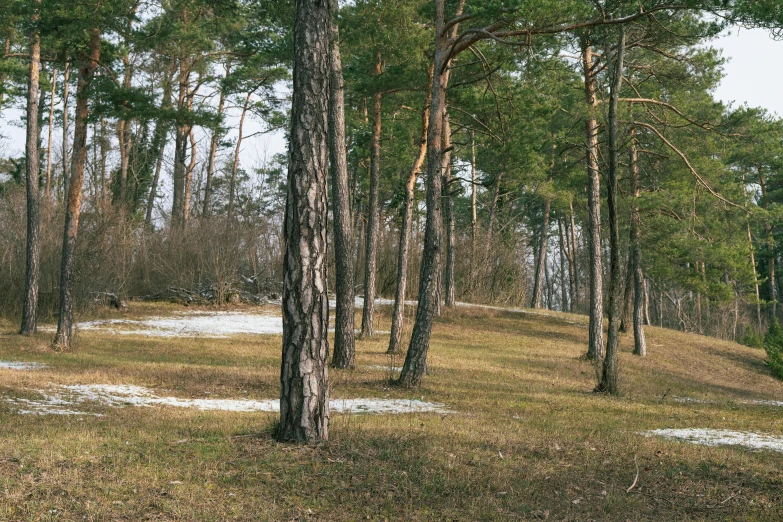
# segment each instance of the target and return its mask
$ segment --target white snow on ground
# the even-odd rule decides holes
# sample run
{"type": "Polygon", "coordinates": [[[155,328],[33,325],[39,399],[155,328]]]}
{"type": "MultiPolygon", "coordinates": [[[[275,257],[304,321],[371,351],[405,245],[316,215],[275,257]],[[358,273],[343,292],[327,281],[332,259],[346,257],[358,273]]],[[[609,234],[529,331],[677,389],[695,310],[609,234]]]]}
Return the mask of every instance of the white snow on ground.
{"type": "MultiPolygon", "coordinates": [[[[41,390],[42,399],[27,399],[9,398],[5,399],[21,414],[90,414],[70,408],[91,403],[111,407],[138,406],[144,407],[163,406],[198,409],[203,411],[266,412],[279,412],[279,399],[252,400],[246,399],[186,399],[174,397],[158,396],[151,389],[130,385],[94,385],[74,385],[62,386],[53,390],[41,390]]],[[[451,413],[443,404],[414,400],[392,399],[331,399],[330,404],[331,411],[339,413],[451,413]]]]}
{"type": "Polygon", "coordinates": [[[100,321],[93,321],[78,323],[78,329],[130,335],[138,335],[158,337],[197,337],[222,338],[240,334],[282,334],[282,318],[278,316],[237,312],[189,312],[170,317],[152,317],[138,320],[116,319],[100,321]]]}
{"type": "Polygon", "coordinates": [[[783,401],[765,400],[751,400],[744,403],[749,404],[766,406],[779,407],[783,407],[783,401]]]}
{"type": "Polygon", "coordinates": [[[42,368],[46,366],[44,363],[30,362],[4,361],[0,361],[0,369],[19,370],[33,370],[42,368]]]}
{"type": "Polygon", "coordinates": [[[657,436],[669,440],[673,440],[708,446],[741,446],[757,450],[767,449],[783,453],[783,437],[779,437],[748,432],[700,428],[688,428],[686,429],[660,429],[639,433],[646,436],[657,436]]]}
{"type": "Polygon", "coordinates": [[[392,367],[381,365],[372,365],[368,368],[375,370],[387,371],[400,372],[402,371],[402,367],[392,367]]]}

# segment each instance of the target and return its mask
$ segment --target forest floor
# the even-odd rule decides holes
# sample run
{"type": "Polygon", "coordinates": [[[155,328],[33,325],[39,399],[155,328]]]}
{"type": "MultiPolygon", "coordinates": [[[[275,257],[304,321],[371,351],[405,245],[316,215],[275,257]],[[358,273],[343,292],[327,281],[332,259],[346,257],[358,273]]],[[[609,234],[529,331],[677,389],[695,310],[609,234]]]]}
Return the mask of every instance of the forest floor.
{"type": "MultiPolygon", "coordinates": [[[[242,334],[217,338],[143,335],[97,328],[80,330],[74,351],[59,354],[49,350],[50,331],[29,339],[15,335],[16,325],[0,321],[0,408],[0,520],[315,520],[330,521],[353,520],[783,520],[783,451],[783,403],[783,383],[770,378],[763,351],[706,337],[649,327],[647,358],[631,356],[631,336],[622,337],[619,398],[593,394],[595,368],[582,357],[587,345],[586,317],[546,312],[527,313],[458,306],[437,320],[429,353],[429,371],[421,388],[409,390],[391,386],[388,378],[402,362],[385,355],[389,335],[357,342],[357,369],[329,372],[332,399],[400,399],[400,403],[433,402],[439,411],[427,413],[332,413],[329,442],[316,448],[275,443],[272,435],[278,413],[200,407],[206,404],[273,404],[279,393],[280,335],[242,334]],[[709,446],[650,434],[661,429],[708,429],[732,431],[690,433],[691,439],[723,445],[709,446]],[[84,385],[115,385],[111,399],[83,390],[97,390],[84,385]],[[62,414],[45,414],[44,402],[62,414]]],[[[172,305],[131,303],[130,309],[103,313],[103,319],[180,318],[187,309],[172,305]]],[[[263,316],[279,315],[279,307],[235,309],[263,316]]],[[[389,331],[389,306],[380,309],[378,329],[389,331]]]]}

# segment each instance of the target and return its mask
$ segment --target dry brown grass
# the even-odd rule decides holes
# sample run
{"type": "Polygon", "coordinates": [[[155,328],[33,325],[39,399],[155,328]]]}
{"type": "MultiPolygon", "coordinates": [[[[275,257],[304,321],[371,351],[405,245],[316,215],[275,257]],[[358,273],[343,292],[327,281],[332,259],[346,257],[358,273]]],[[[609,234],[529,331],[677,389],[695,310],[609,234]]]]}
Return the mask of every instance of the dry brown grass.
{"type": "MultiPolygon", "coordinates": [[[[358,343],[357,370],[331,373],[332,397],[412,397],[446,403],[456,414],[333,415],[330,443],[316,448],[280,445],[270,437],[275,414],[214,412],[167,408],[97,408],[105,417],[23,416],[0,404],[0,520],[763,520],[783,520],[783,454],[730,447],[710,448],[643,437],[637,431],[671,427],[713,427],[783,435],[782,409],[742,404],[747,399],[783,399],[783,383],[768,376],[762,351],[723,341],[649,327],[649,357],[643,359],[630,355],[630,338],[624,338],[620,359],[622,396],[617,398],[591,394],[594,381],[592,364],[581,359],[587,337],[583,317],[558,314],[537,315],[461,308],[449,311],[437,322],[430,351],[430,370],[421,389],[405,390],[390,386],[383,373],[369,366],[391,364],[385,353],[388,336],[358,343]],[[635,476],[634,456],[640,467],[638,486],[626,493],[635,476]],[[709,403],[676,403],[672,397],[703,399],[709,403]]],[[[48,368],[31,372],[0,370],[0,396],[44,387],[51,383],[119,383],[149,386],[182,397],[277,397],[280,337],[247,336],[224,339],[161,339],[82,332],[75,352],[56,354],[48,350],[49,334],[30,339],[13,335],[16,326],[0,322],[0,359],[46,362],[48,368]]],[[[172,313],[173,305],[133,304],[125,316],[172,313]]],[[[380,328],[388,331],[388,316],[382,314],[380,328]]]]}

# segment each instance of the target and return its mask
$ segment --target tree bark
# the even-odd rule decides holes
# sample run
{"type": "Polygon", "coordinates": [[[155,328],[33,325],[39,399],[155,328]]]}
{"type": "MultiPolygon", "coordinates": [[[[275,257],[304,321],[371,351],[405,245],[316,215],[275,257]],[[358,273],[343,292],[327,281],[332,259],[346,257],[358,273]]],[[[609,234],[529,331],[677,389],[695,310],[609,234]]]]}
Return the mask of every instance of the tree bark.
{"type": "Polygon", "coordinates": [[[76,96],[77,100],[75,116],[74,146],[69,187],[63,240],[58,327],[54,342],[55,349],[64,350],[70,348],[72,339],[73,319],[73,308],[72,291],[75,263],[75,251],[81,207],[81,195],[87,152],[87,131],[89,108],[88,89],[95,70],[100,60],[101,43],[100,30],[94,27],[90,32],[89,56],[80,64],[76,96]]]}
{"type": "MultiPolygon", "coordinates": [[[[750,261],[754,276],[754,287],[756,302],[756,310],[759,332],[762,332],[762,319],[760,295],[756,265],[755,255],[752,234],[751,235],[750,219],[746,223],[750,257],[750,261]]],[[[699,298],[699,323],[701,327],[701,304],[699,298]]]]}
{"type": "Polygon", "coordinates": [[[641,222],[638,204],[638,200],[640,196],[638,154],[636,140],[633,128],[631,130],[630,156],[631,190],[633,196],[631,211],[631,253],[633,269],[634,300],[633,307],[634,355],[646,356],[647,350],[644,328],[645,305],[646,297],[645,281],[642,264],[641,235],[641,222]]]}
{"type": "MultiPolygon", "coordinates": [[[[365,249],[364,299],[361,328],[361,337],[366,338],[374,337],[374,304],[376,288],[377,254],[379,227],[379,194],[380,172],[380,144],[382,124],[382,92],[376,92],[373,96],[373,122],[372,129],[369,192],[365,249]]],[[[381,71],[381,56],[379,51],[376,58],[375,75],[380,77],[381,71]]]]}
{"type": "Polygon", "coordinates": [[[192,192],[192,180],[197,161],[197,146],[192,126],[191,125],[188,137],[190,144],[190,150],[189,157],[190,161],[186,171],[184,183],[183,214],[183,222],[186,226],[190,216],[192,192]]]}
{"type": "Polygon", "coordinates": [[[37,26],[40,19],[40,0],[36,0],[36,8],[32,17],[33,28],[30,35],[30,63],[26,115],[26,190],[27,212],[26,270],[25,289],[22,320],[20,332],[23,335],[31,335],[37,331],[37,309],[39,285],[40,259],[39,167],[39,140],[40,134],[39,101],[40,60],[41,40],[39,30],[37,26]]]}
{"type": "MultiPolygon", "coordinates": [[[[190,131],[190,125],[180,120],[176,127],[175,150],[173,177],[172,213],[171,217],[172,225],[180,228],[184,227],[186,218],[184,210],[185,202],[185,190],[187,167],[185,162],[187,154],[187,142],[190,131]]],[[[188,108],[188,99],[190,68],[186,59],[180,58],[178,82],[179,88],[177,107],[180,112],[186,112],[188,108]]]]}
{"type": "MultiPolygon", "coordinates": [[[[442,220],[441,212],[442,138],[447,88],[449,79],[448,60],[449,47],[445,27],[445,0],[435,0],[436,23],[435,28],[436,41],[433,57],[433,77],[427,140],[427,193],[426,200],[427,214],[425,228],[424,247],[421,265],[416,318],[408,350],[398,383],[403,386],[418,386],[426,370],[427,355],[430,343],[433,320],[438,303],[438,275],[441,265],[442,220]]],[[[460,0],[455,16],[461,16],[464,0],[460,0]]],[[[451,35],[456,34],[457,24],[452,27],[451,35]]]]}
{"type": "Polygon", "coordinates": [[[578,272],[577,268],[578,242],[576,236],[575,223],[573,205],[573,200],[569,202],[570,209],[569,216],[570,226],[567,228],[570,229],[569,268],[569,272],[572,299],[571,300],[571,311],[574,312],[580,302],[578,272]]]}
{"type": "Polygon", "coordinates": [[[68,194],[69,190],[70,165],[69,154],[69,113],[68,109],[71,65],[70,59],[65,63],[63,86],[63,99],[62,154],[62,184],[64,197],[64,201],[67,205],[68,194]]]}
{"type": "Polygon", "coordinates": [[[455,307],[455,283],[454,279],[455,251],[455,230],[453,198],[451,193],[452,153],[448,150],[452,148],[450,120],[447,110],[444,115],[443,139],[445,152],[443,156],[444,165],[443,170],[443,195],[445,204],[444,208],[445,232],[445,251],[446,261],[443,276],[444,303],[446,307],[455,307]]]}
{"type": "MultiPolygon", "coordinates": [[[[776,320],[777,293],[775,267],[775,242],[772,225],[767,217],[765,224],[765,228],[767,248],[768,268],[768,286],[770,302],[769,313],[769,318],[770,324],[776,320]]],[[[764,208],[769,211],[769,203],[767,199],[767,187],[763,174],[759,168],[759,180],[762,191],[762,199],[764,202],[764,208]]]]}
{"type": "Polygon", "coordinates": [[[328,210],[327,206],[328,144],[328,125],[330,82],[330,46],[331,20],[329,3],[322,0],[297,0],[294,30],[294,56],[288,187],[284,228],[285,242],[283,302],[283,343],[281,373],[280,421],[277,437],[281,441],[312,444],[328,440],[329,403],[328,382],[328,346],[327,242],[328,210]]]}
{"type": "Polygon", "coordinates": [[[398,252],[397,275],[397,282],[389,345],[387,353],[393,354],[402,352],[401,344],[407,281],[407,274],[414,201],[414,191],[418,174],[424,162],[427,151],[427,139],[430,105],[432,90],[432,71],[430,70],[429,90],[426,96],[424,108],[422,112],[421,133],[418,152],[411,167],[405,186],[405,196],[404,200],[398,252]]]}
{"type": "Polygon", "coordinates": [[[596,65],[594,61],[590,41],[585,38],[582,42],[582,57],[585,82],[585,91],[589,114],[586,123],[586,156],[588,175],[588,232],[590,286],[589,297],[589,340],[587,357],[596,360],[602,359],[604,353],[603,342],[603,274],[601,248],[600,174],[598,164],[598,126],[595,115],[597,102],[595,88],[596,65]]]}
{"type": "Polygon", "coordinates": [[[354,311],[355,307],[353,231],[350,204],[350,193],[347,164],[344,104],[344,82],[339,40],[339,29],[336,19],[338,8],[337,0],[331,0],[332,19],[331,24],[330,82],[331,94],[329,108],[329,141],[331,186],[332,190],[333,240],[335,252],[335,288],[336,300],[334,345],[332,361],[333,368],[354,368],[355,360],[354,311]]]}
{"type": "Polygon", "coordinates": [[[610,233],[610,279],[609,302],[609,324],[606,351],[602,366],[601,380],[596,390],[614,394],[618,394],[617,379],[617,355],[619,344],[619,319],[622,295],[622,271],[620,255],[620,241],[618,211],[618,179],[619,173],[618,158],[619,150],[617,130],[618,125],[617,118],[619,94],[622,86],[623,63],[625,48],[625,28],[621,26],[619,42],[615,55],[609,106],[608,125],[609,168],[607,190],[610,233]]]}

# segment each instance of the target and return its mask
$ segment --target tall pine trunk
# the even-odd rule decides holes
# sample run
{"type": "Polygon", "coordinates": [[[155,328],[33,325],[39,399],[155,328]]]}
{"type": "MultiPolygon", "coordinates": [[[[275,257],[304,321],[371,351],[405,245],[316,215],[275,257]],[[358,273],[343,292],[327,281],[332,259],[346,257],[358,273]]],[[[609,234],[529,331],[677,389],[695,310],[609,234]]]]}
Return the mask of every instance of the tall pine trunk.
{"type": "MultiPolygon", "coordinates": [[[[213,131],[210,142],[210,147],[203,201],[202,216],[209,216],[211,212],[210,204],[211,206],[212,187],[217,153],[220,140],[224,132],[222,126],[223,115],[225,108],[226,88],[221,85],[220,90],[218,108],[218,125],[213,131]]],[[[225,66],[226,72],[226,78],[230,75],[231,63],[227,62],[225,66]]]]}
{"type": "Polygon", "coordinates": [[[328,218],[327,197],[327,181],[329,157],[328,130],[330,87],[330,46],[331,20],[329,3],[322,0],[297,0],[294,30],[293,88],[289,153],[288,187],[284,226],[285,242],[283,300],[283,337],[282,350],[279,440],[312,444],[328,440],[329,403],[328,380],[328,352],[327,237],[328,218]]]}
{"type": "Polygon", "coordinates": [[[473,297],[473,293],[476,281],[477,241],[477,229],[478,225],[477,212],[477,188],[476,165],[475,131],[471,129],[471,253],[470,266],[469,289],[471,301],[473,297]]]}
{"type": "Polygon", "coordinates": [[[336,368],[353,368],[355,359],[354,315],[355,309],[353,230],[350,203],[350,193],[347,164],[344,104],[344,83],[339,41],[339,29],[336,19],[338,7],[337,0],[331,0],[332,18],[331,27],[330,82],[331,94],[329,108],[329,133],[330,173],[332,193],[333,235],[335,262],[335,289],[336,299],[334,344],[332,366],[336,368]]]}
{"type": "Polygon", "coordinates": [[[609,105],[608,126],[609,171],[607,189],[610,236],[610,278],[609,301],[609,322],[606,351],[602,366],[601,378],[597,389],[614,395],[618,392],[617,382],[618,370],[619,329],[622,283],[622,271],[620,253],[620,240],[618,210],[619,149],[617,128],[619,95],[622,85],[623,63],[625,48],[625,31],[621,25],[619,42],[615,54],[609,105]]]}
{"type": "Polygon", "coordinates": [[[432,71],[430,71],[430,88],[425,100],[425,106],[422,112],[421,133],[418,152],[410,169],[405,186],[405,196],[403,207],[398,253],[396,290],[389,345],[387,354],[402,353],[401,342],[403,326],[408,264],[412,224],[414,200],[414,191],[419,171],[423,165],[427,151],[427,140],[430,104],[432,89],[432,71]]]}
{"type": "MultiPolygon", "coordinates": [[[[361,328],[361,334],[364,339],[374,336],[374,304],[376,288],[377,254],[379,227],[379,195],[380,173],[380,144],[382,124],[382,93],[376,92],[373,96],[373,118],[371,142],[370,176],[365,247],[364,301],[361,328]]],[[[376,57],[375,74],[378,77],[381,73],[381,56],[379,52],[376,57]]]]}
{"type": "Polygon", "coordinates": [[[71,64],[69,59],[65,64],[63,84],[63,110],[62,141],[62,180],[63,196],[65,204],[67,205],[68,194],[69,190],[70,165],[69,150],[69,109],[68,111],[70,88],[71,64]]]}
{"type": "Polygon", "coordinates": [[[451,191],[452,167],[450,148],[452,149],[450,120],[447,110],[444,116],[443,134],[444,138],[444,150],[443,185],[445,232],[445,269],[443,273],[443,279],[444,303],[446,307],[455,307],[455,283],[454,279],[455,263],[455,221],[453,199],[451,191]]]}
{"type": "Polygon", "coordinates": [[[641,222],[638,204],[638,200],[640,196],[638,154],[634,129],[631,130],[630,157],[631,190],[633,198],[631,209],[631,253],[633,268],[633,280],[634,290],[633,313],[634,348],[633,353],[640,356],[646,356],[647,350],[644,328],[645,304],[645,281],[642,264],[641,235],[641,222]]]}
{"type": "Polygon", "coordinates": [[[75,126],[71,172],[71,179],[69,184],[63,240],[60,288],[60,302],[58,324],[54,345],[56,349],[65,350],[71,347],[73,324],[73,308],[72,291],[75,263],[75,251],[81,207],[81,197],[87,152],[87,131],[89,108],[88,89],[95,70],[100,60],[101,43],[100,30],[94,27],[90,32],[89,56],[80,63],[76,96],[75,126]]]}
{"type": "Polygon", "coordinates": [[[600,174],[598,164],[598,126],[595,113],[597,105],[595,79],[597,65],[594,61],[591,45],[588,39],[582,41],[582,54],[585,84],[586,99],[589,111],[589,115],[586,122],[586,156],[588,175],[588,229],[589,233],[588,244],[588,261],[590,278],[589,301],[589,339],[587,357],[599,361],[603,356],[603,274],[601,248],[601,231],[600,174]]]}
{"type": "Polygon", "coordinates": [[[27,214],[26,271],[23,311],[20,333],[24,335],[31,335],[37,331],[37,308],[39,287],[40,259],[39,167],[39,139],[40,135],[39,104],[40,57],[41,43],[40,33],[37,26],[40,18],[40,0],[37,0],[32,20],[33,28],[30,35],[30,63],[26,115],[26,180],[27,214]]]}
{"type": "MultiPolygon", "coordinates": [[[[433,60],[433,76],[427,142],[427,190],[426,203],[427,211],[423,252],[419,280],[418,303],[416,318],[408,350],[398,383],[403,386],[415,386],[419,384],[426,370],[427,354],[429,348],[434,316],[439,303],[438,280],[441,264],[442,220],[441,212],[442,180],[442,150],[443,122],[445,113],[446,93],[450,74],[448,68],[449,41],[445,29],[445,0],[435,0],[436,19],[435,30],[436,39],[433,60]]],[[[460,0],[455,16],[460,17],[465,0],[460,0]]],[[[451,29],[451,35],[456,35],[457,23],[451,29]]]]}

